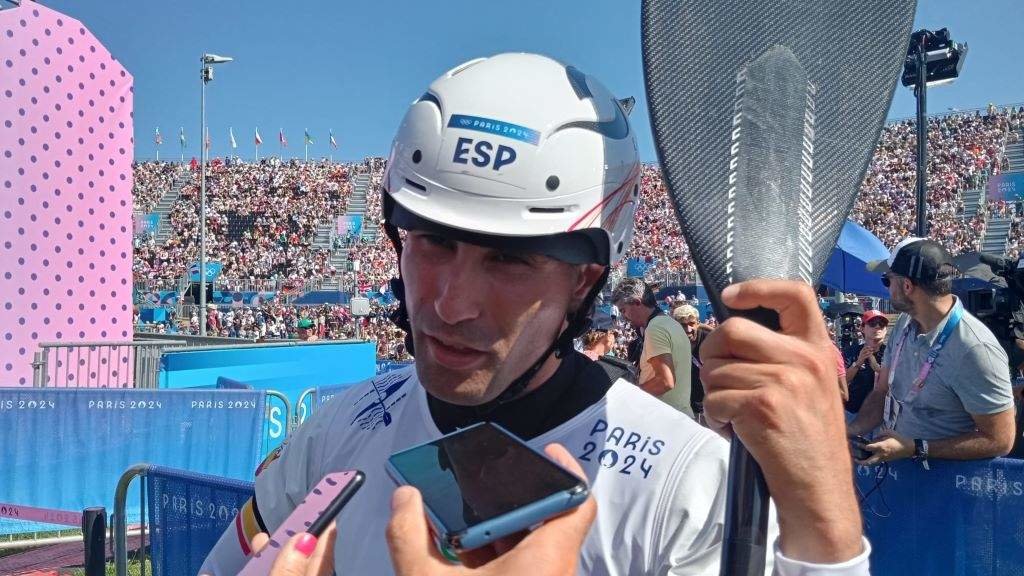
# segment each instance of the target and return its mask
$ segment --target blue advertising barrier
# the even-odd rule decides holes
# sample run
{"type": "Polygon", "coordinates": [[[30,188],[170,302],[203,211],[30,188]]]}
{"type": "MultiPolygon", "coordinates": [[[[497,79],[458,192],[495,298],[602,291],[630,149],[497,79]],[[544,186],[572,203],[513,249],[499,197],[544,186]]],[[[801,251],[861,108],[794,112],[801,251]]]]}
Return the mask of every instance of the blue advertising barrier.
{"type": "Polygon", "coordinates": [[[655,263],[647,260],[636,258],[631,258],[627,260],[627,271],[626,273],[627,277],[638,277],[642,278],[647,272],[651,268],[655,266],[655,263]]]}
{"type": "MultiPolygon", "coordinates": [[[[283,443],[291,429],[291,423],[288,416],[294,413],[286,396],[274,390],[266,390],[266,406],[267,424],[263,430],[262,450],[265,455],[283,443]]],[[[204,385],[188,387],[187,390],[221,389],[231,389],[252,390],[253,386],[241,381],[223,377],[218,377],[214,385],[204,385]]]]}
{"type": "MultiPolygon", "coordinates": [[[[277,291],[223,291],[215,290],[212,294],[211,304],[222,306],[240,307],[245,306],[258,306],[268,302],[277,301],[277,291]]],[[[163,306],[175,305],[179,299],[179,293],[175,290],[165,290],[161,291],[135,291],[133,300],[138,303],[163,306]]]]}
{"type": "Polygon", "coordinates": [[[237,513],[254,492],[251,482],[209,476],[155,466],[146,471],[145,480],[147,488],[152,572],[154,576],[172,576],[182,574],[197,574],[206,556],[216,543],[221,535],[231,524],[237,513]]]}
{"type": "Polygon", "coordinates": [[[351,293],[334,290],[310,291],[292,301],[296,305],[307,305],[330,304],[349,305],[351,298],[351,293]]]}
{"type": "Polygon", "coordinates": [[[142,323],[163,322],[167,322],[167,310],[163,308],[142,308],[139,312],[139,321],[142,323]]]}
{"type": "Polygon", "coordinates": [[[252,389],[252,386],[242,382],[233,379],[222,377],[218,377],[215,387],[217,389],[245,389],[247,390],[252,389]]]}
{"type": "Polygon", "coordinates": [[[857,467],[855,474],[857,487],[863,498],[862,508],[866,534],[872,544],[871,568],[874,574],[898,574],[903,576],[945,574],[976,576],[1018,575],[1024,573],[1024,460],[996,459],[967,462],[931,461],[929,471],[907,459],[876,468],[857,467]]]}
{"type": "Polygon", "coordinates": [[[1004,200],[1009,202],[1024,199],[1024,172],[1019,171],[1017,172],[1004,173],[992,177],[988,180],[986,194],[987,200],[1004,200]]]}
{"type": "MultiPolygon", "coordinates": [[[[215,261],[208,261],[206,264],[206,282],[214,282],[220,274],[223,267],[222,263],[215,261]]],[[[195,282],[200,282],[200,269],[201,267],[199,262],[194,262],[189,268],[190,281],[195,282]]]]}
{"type": "Polygon", "coordinates": [[[344,237],[358,238],[361,234],[363,226],[363,215],[359,214],[347,214],[338,217],[336,225],[337,235],[344,237]]]}
{"type": "MultiPolygon", "coordinates": [[[[309,388],[359,382],[375,375],[375,344],[371,342],[323,342],[301,343],[290,342],[279,344],[257,344],[249,346],[214,347],[197,347],[166,351],[161,358],[160,388],[187,388],[216,385],[218,378],[228,378],[261,390],[275,390],[287,397],[293,406],[297,404],[303,392],[309,388]]],[[[273,449],[282,442],[287,432],[288,410],[279,399],[271,402],[267,415],[269,424],[266,434],[269,449],[273,449]]]]}
{"type": "Polygon", "coordinates": [[[143,234],[141,233],[151,234],[155,233],[159,225],[160,215],[156,213],[143,214],[133,214],[133,230],[135,234],[143,234]]]}
{"type": "MultiPolygon", "coordinates": [[[[226,390],[44,389],[0,388],[0,502],[79,512],[87,506],[103,506],[113,511],[113,489],[124,470],[141,461],[183,468],[209,474],[242,479],[250,479],[264,452],[263,433],[265,418],[266,393],[262,391],[226,390]]],[[[15,521],[0,520],[0,535],[52,528],[15,521]]],[[[129,499],[129,518],[139,519],[138,492],[129,499]]]]}
{"type": "Polygon", "coordinates": [[[350,342],[326,342],[263,344],[223,347],[218,346],[168,350],[161,356],[160,388],[187,388],[216,384],[219,377],[229,378],[262,390],[271,389],[280,391],[294,403],[306,388],[365,380],[376,374],[375,343],[362,341],[350,342]]]}
{"type": "Polygon", "coordinates": [[[179,298],[177,290],[147,291],[133,290],[133,301],[140,304],[157,305],[172,305],[176,304],[179,298]]]}
{"type": "Polygon", "coordinates": [[[242,292],[238,291],[231,292],[227,291],[213,291],[213,304],[225,305],[233,307],[252,306],[258,306],[268,302],[276,301],[277,296],[277,292],[273,291],[246,291],[242,292]]]}

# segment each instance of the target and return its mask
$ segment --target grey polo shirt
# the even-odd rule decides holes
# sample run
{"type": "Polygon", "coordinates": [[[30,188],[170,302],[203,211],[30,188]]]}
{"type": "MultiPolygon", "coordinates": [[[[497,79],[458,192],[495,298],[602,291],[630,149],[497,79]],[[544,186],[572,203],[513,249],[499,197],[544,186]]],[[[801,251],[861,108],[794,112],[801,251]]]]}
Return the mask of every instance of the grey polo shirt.
{"type": "Polygon", "coordinates": [[[909,321],[911,326],[896,367],[890,393],[903,404],[895,429],[901,436],[930,440],[952,437],[975,431],[976,427],[971,415],[985,415],[998,413],[1014,407],[1007,356],[993,334],[980,320],[964,309],[960,322],[943,347],[925,382],[924,388],[912,399],[904,401],[933,344],[948,320],[949,314],[931,332],[920,334],[920,325],[907,314],[901,314],[893,328],[882,364],[892,370],[893,357],[909,321]]]}

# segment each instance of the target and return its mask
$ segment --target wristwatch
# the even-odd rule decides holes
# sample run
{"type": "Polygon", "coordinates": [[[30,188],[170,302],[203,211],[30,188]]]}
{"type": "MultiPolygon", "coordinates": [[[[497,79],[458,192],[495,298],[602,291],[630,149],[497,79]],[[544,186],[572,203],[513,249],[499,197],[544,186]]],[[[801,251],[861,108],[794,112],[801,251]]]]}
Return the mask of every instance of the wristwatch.
{"type": "Polygon", "coordinates": [[[925,470],[929,469],[928,461],[929,449],[929,445],[927,440],[919,439],[915,439],[914,442],[915,448],[914,453],[912,458],[913,460],[921,463],[925,470]]]}

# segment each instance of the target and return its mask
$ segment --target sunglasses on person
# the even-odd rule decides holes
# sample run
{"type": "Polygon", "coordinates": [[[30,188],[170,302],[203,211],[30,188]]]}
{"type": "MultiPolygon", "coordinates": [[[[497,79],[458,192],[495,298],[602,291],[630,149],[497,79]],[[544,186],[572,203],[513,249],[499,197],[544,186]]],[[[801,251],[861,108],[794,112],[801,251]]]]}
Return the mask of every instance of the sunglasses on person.
{"type": "Polygon", "coordinates": [[[884,287],[889,288],[891,284],[891,280],[887,274],[883,274],[881,277],[881,283],[882,283],[884,287]]]}
{"type": "Polygon", "coordinates": [[[864,324],[873,328],[879,329],[887,327],[888,322],[882,319],[875,319],[864,324]]]}

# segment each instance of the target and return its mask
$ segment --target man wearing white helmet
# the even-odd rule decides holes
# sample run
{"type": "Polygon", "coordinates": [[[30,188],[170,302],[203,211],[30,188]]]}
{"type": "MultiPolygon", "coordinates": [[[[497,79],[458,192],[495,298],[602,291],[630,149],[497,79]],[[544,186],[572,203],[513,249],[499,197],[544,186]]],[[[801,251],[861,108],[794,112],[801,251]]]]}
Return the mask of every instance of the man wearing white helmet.
{"type": "MultiPolygon", "coordinates": [[[[597,501],[597,517],[579,553],[579,571],[586,574],[717,574],[723,531],[728,444],[718,436],[574,350],[572,341],[588,327],[587,316],[610,271],[628,250],[639,191],[640,163],[627,108],[594,78],[549,58],[530,54],[505,54],[467,62],[439,77],[409,109],[395,139],[383,185],[385,228],[400,257],[400,277],[391,284],[401,304],[393,319],[405,332],[416,365],[356,385],[320,409],[256,475],[256,495],[207,559],[204,572],[232,575],[245,560],[254,533],[273,531],[327,471],[362,469],[370,480],[340,516],[334,558],[338,574],[393,574],[384,535],[394,486],[383,468],[389,455],[480,421],[495,421],[538,448],[557,441],[580,461],[597,501]]],[[[837,555],[809,555],[805,560],[828,561],[856,556],[854,565],[867,566],[857,523],[854,546],[828,548],[837,555]]],[[[785,533],[790,550],[801,551],[810,531],[822,532],[822,524],[800,520],[785,533]]],[[[813,568],[776,555],[773,560],[788,574],[809,574],[813,568]]],[[[773,489],[787,483],[775,466],[766,468],[773,489]]]]}

